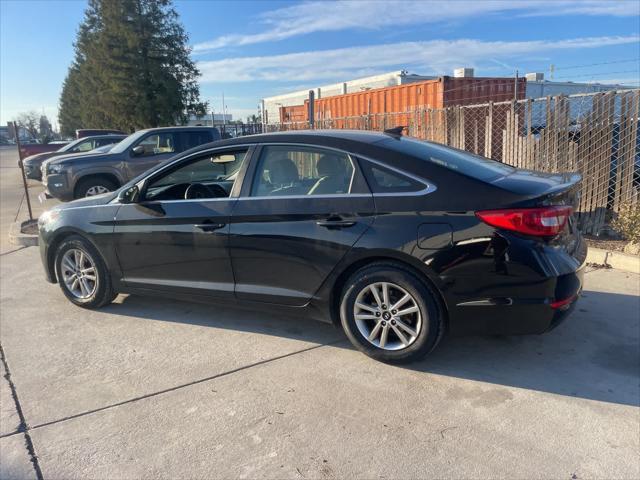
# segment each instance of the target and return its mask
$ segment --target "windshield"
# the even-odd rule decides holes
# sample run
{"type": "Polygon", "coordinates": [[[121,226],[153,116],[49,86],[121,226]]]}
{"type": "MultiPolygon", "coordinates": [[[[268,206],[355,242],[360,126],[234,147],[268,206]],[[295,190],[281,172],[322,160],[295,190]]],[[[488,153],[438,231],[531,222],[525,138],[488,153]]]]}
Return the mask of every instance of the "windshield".
{"type": "Polygon", "coordinates": [[[74,148],[74,147],[86,139],[80,138],[82,139],[79,139],[67,144],[58,150],[60,152],[67,152],[74,148]]]}
{"type": "Polygon", "coordinates": [[[121,153],[125,152],[128,148],[136,142],[148,132],[147,130],[141,130],[127,137],[115,146],[111,151],[111,153],[121,153]]]}
{"type": "Polygon", "coordinates": [[[105,153],[109,152],[113,149],[116,144],[110,144],[99,147],[98,147],[88,152],[89,153],[105,153]]]}
{"type": "Polygon", "coordinates": [[[512,173],[516,169],[506,164],[461,150],[432,143],[425,142],[405,137],[398,139],[390,139],[381,143],[386,147],[408,155],[428,161],[440,166],[483,181],[489,181],[512,173]]]}

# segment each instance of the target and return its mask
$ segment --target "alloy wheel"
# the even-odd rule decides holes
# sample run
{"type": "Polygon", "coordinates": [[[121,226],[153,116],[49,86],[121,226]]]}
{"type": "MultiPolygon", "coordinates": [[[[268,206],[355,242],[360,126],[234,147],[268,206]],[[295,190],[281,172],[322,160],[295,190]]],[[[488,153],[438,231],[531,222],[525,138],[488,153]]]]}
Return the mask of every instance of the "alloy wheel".
{"type": "Polygon", "coordinates": [[[415,298],[407,291],[398,285],[388,282],[377,282],[365,286],[357,296],[354,306],[354,317],[357,328],[367,341],[377,347],[386,350],[401,350],[413,344],[420,333],[423,323],[423,318],[415,298]]]}
{"type": "Polygon", "coordinates": [[[85,197],[88,197],[102,194],[107,193],[111,190],[102,185],[96,185],[87,189],[86,194],[85,192],[85,197]]]}
{"type": "Polygon", "coordinates": [[[89,254],[82,250],[73,248],[66,251],[63,256],[60,265],[63,280],[66,288],[74,297],[84,300],[90,298],[95,292],[97,288],[97,274],[95,264],[93,260],[89,254]]]}

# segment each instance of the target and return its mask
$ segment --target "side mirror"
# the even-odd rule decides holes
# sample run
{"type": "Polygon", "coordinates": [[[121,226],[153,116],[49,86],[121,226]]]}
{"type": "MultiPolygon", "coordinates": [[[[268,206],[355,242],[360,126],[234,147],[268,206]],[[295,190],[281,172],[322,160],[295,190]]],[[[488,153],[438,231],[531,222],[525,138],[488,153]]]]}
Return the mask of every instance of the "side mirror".
{"type": "Polygon", "coordinates": [[[120,191],[118,195],[118,202],[122,204],[127,204],[136,203],[138,200],[140,191],[137,185],[134,185],[126,189],[120,191]]]}
{"type": "Polygon", "coordinates": [[[144,154],[145,150],[143,146],[138,145],[131,150],[133,156],[139,156],[143,154],[144,154]]]}

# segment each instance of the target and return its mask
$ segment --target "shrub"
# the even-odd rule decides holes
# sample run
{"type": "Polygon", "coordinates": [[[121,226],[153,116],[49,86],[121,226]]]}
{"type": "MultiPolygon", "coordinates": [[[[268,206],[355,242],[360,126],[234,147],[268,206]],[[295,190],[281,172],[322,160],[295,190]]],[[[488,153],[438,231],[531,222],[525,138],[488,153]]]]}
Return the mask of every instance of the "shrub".
{"type": "Polygon", "coordinates": [[[612,223],[613,228],[617,231],[627,240],[633,243],[640,243],[640,204],[634,204],[628,203],[623,205],[622,205],[616,217],[612,223]]]}

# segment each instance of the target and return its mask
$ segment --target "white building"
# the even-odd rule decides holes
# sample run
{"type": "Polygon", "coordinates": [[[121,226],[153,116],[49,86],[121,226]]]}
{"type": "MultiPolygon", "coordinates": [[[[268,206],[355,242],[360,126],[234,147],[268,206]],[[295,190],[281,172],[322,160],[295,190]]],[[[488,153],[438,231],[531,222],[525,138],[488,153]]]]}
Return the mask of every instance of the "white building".
{"type": "MultiPolygon", "coordinates": [[[[572,121],[578,121],[579,117],[586,115],[591,109],[591,98],[588,96],[580,96],[580,94],[589,94],[617,90],[626,90],[632,88],[627,86],[614,84],[586,83],[579,83],[568,81],[562,81],[544,80],[544,73],[529,73],[525,75],[527,80],[526,87],[526,98],[538,99],[550,96],[552,97],[562,95],[568,96],[578,95],[569,99],[569,115],[572,121]]],[[[546,101],[534,102],[532,109],[532,122],[534,125],[543,125],[546,121],[546,101]]],[[[619,109],[619,103],[615,103],[615,108],[619,109]]]]}
{"type": "Polygon", "coordinates": [[[615,90],[622,90],[630,88],[622,85],[593,83],[579,83],[568,81],[555,81],[544,80],[544,73],[529,73],[525,76],[527,80],[526,95],[527,98],[539,98],[549,96],[582,94],[583,93],[594,93],[615,90]]]}
{"type": "Polygon", "coordinates": [[[309,97],[309,91],[313,90],[316,99],[356,92],[363,90],[400,85],[437,78],[432,76],[423,76],[407,73],[407,71],[401,70],[363,78],[301,90],[280,95],[265,98],[261,100],[263,116],[263,122],[272,124],[279,123],[280,116],[279,109],[284,106],[302,105],[309,97]]]}

